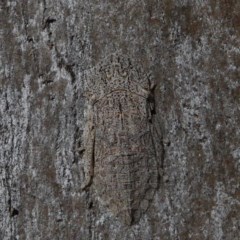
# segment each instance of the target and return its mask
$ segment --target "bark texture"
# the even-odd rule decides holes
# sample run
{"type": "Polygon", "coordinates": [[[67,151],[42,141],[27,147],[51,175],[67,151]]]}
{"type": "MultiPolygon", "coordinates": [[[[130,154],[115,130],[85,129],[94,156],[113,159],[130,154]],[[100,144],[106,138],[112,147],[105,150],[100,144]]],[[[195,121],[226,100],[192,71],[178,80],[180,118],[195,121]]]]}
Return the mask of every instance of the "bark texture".
{"type": "Polygon", "coordinates": [[[0,101],[0,239],[35,239],[114,239],[161,240],[184,239],[236,240],[240,239],[240,53],[240,2],[236,0],[141,0],[118,1],[50,0],[1,0],[0,18],[1,30],[0,101]],[[156,112],[163,138],[164,152],[163,175],[160,180],[160,185],[149,209],[141,218],[139,222],[131,226],[126,226],[101,205],[93,190],[85,192],[80,189],[83,178],[81,155],[76,152],[76,146],[81,144],[84,125],[84,110],[83,83],[80,76],[83,71],[95,66],[101,59],[119,50],[142,63],[146,71],[151,70],[157,85],[155,90],[156,112]]]}

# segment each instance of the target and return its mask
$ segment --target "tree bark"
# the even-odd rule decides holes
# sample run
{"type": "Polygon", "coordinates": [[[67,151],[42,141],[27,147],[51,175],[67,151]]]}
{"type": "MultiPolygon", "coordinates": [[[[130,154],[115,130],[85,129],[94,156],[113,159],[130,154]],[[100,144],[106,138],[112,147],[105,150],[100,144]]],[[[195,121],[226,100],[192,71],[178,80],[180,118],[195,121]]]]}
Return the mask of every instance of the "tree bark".
{"type": "Polygon", "coordinates": [[[2,0],[0,17],[1,23],[0,109],[0,239],[141,239],[145,240],[190,239],[236,240],[240,238],[240,82],[239,76],[240,54],[240,2],[233,0],[188,1],[182,0],[135,0],[123,1],[45,0],[2,0]],[[80,76],[84,71],[93,67],[113,53],[120,51],[140,63],[144,72],[151,72],[156,86],[155,90],[156,116],[161,130],[163,149],[160,183],[149,208],[137,223],[127,226],[102,206],[92,188],[87,191],[82,191],[83,173],[81,155],[75,150],[83,140],[84,122],[84,82],[80,76]]]}

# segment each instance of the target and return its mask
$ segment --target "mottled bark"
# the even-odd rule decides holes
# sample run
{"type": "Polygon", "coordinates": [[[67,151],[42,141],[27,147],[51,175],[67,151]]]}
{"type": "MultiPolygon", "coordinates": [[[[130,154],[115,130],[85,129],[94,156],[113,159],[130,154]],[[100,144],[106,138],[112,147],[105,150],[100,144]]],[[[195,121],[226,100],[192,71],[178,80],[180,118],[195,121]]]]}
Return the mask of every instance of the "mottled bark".
{"type": "Polygon", "coordinates": [[[196,1],[178,0],[131,0],[127,1],[39,0],[2,0],[0,16],[1,33],[0,98],[0,239],[137,239],[148,240],[189,239],[238,240],[240,236],[240,38],[240,2],[236,0],[201,0],[196,1]],[[82,72],[94,66],[105,57],[119,50],[141,63],[146,71],[150,70],[157,85],[155,90],[156,114],[163,137],[164,154],[163,175],[160,180],[160,185],[149,209],[135,225],[127,226],[118,219],[98,201],[98,197],[92,188],[87,191],[80,190],[84,178],[81,155],[75,149],[81,145],[84,126],[84,104],[82,72]]]}

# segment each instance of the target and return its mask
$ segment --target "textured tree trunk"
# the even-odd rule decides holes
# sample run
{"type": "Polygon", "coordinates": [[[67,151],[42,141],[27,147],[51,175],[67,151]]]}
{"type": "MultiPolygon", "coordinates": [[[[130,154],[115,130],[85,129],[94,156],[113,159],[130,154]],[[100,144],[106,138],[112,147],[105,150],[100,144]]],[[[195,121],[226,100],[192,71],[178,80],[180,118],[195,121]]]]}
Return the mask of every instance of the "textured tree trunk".
{"type": "Polygon", "coordinates": [[[152,240],[193,239],[236,240],[240,239],[240,55],[240,2],[236,0],[216,0],[202,1],[168,0],[91,1],[77,0],[1,0],[0,22],[1,26],[0,107],[0,239],[45,239],[123,239],[152,240]],[[92,187],[85,191],[80,188],[84,178],[81,155],[75,150],[82,141],[85,122],[84,108],[85,104],[84,91],[84,82],[80,75],[117,51],[121,51],[139,64],[144,72],[151,72],[154,81],[157,85],[155,89],[156,118],[161,130],[163,150],[163,154],[158,157],[162,164],[158,169],[161,174],[159,186],[148,209],[135,224],[127,225],[112,214],[110,210],[102,205],[92,187]]]}

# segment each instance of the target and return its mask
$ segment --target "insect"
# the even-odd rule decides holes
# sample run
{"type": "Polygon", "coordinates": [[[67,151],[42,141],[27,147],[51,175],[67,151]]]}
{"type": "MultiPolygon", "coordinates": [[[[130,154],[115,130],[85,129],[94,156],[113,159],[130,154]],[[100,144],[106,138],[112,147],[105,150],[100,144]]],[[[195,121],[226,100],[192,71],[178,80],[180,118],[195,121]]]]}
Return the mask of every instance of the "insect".
{"type": "Polygon", "coordinates": [[[82,189],[85,190],[93,184],[98,196],[103,204],[108,207],[113,214],[121,219],[125,224],[130,225],[138,221],[142,215],[148,208],[158,184],[159,175],[158,171],[157,150],[154,142],[152,117],[154,113],[154,97],[153,92],[156,85],[151,83],[149,75],[145,74],[141,67],[136,66],[129,57],[116,53],[109,56],[94,67],[86,72],[84,77],[85,85],[85,92],[87,109],[86,113],[87,119],[83,136],[83,155],[85,179],[82,185],[82,189]]]}

